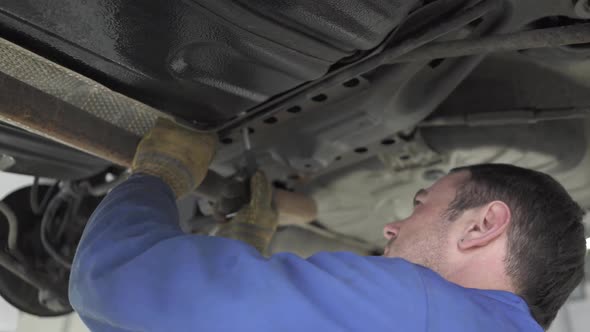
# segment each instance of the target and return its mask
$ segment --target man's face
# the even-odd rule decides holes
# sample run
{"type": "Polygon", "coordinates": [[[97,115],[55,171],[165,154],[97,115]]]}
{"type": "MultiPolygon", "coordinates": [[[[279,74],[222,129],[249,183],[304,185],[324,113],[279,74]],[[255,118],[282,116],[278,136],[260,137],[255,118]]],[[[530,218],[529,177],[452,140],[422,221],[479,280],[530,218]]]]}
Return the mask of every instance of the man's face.
{"type": "Polygon", "coordinates": [[[419,190],[414,199],[414,208],[412,213],[407,219],[387,224],[384,228],[384,235],[389,241],[384,250],[384,257],[398,257],[429,268],[440,273],[441,267],[445,265],[449,251],[454,243],[450,235],[452,222],[448,221],[444,215],[449,205],[453,200],[460,185],[468,176],[468,172],[456,172],[443,177],[429,188],[419,190]]]}

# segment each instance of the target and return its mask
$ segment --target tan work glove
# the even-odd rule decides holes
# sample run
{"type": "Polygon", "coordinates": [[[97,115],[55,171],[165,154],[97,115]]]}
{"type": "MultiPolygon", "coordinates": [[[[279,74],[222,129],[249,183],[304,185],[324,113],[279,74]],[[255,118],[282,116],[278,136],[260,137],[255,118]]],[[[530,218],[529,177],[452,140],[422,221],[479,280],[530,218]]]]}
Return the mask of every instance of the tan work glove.
{"type": "Polygon", "coordinates": [[[258,171],[250,180],[251,195],[249,204],[239,210],[235,217],[229,222],[220,226],[220,228],[215,235],[240,240],[253,246],[265,256],[267,253],[268,247],[276,230],[278,223],[278,215],[272,205],[273,193],[272,187],[263,172],[258,171]]]}
{"type": "Polygon", "coordinates": [[[136,151],[132,165],[132,173],[141,173],[159,177],[171,187],[177,199],[192,191],[203,181],[214,154],[217,139],[214,134],[198,132],[182,126],[169,119],[159,118],[153,128],[141,141],[136,151]]]}

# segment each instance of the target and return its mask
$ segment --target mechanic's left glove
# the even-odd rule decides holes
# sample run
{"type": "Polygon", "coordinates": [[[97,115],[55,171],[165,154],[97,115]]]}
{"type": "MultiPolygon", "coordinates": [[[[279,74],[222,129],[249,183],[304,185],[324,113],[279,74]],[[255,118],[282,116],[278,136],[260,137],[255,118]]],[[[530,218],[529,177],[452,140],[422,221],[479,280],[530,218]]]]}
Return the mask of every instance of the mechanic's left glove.
{"type": "Polygon", "coordinates": [[[204,179],[214,154],[217,139],[214,134],[198,132],[180,125],[169,119],[159,118],[153,128],[141,141],[136,151],[132,165],[132,172],[157,176],[170,186],[177,198],[184,196],[195,189],[204,179]]]}
{"type": "Polygon", "coordinates": [[[227,224],[223,224],[215,235],[240,240],[253,246],[265,256],[267,253],[268,247],[277,228],[278,222],[278,215],[273,205],[273,191],[272,187],[263,172],[259,171],[250,179],[250,200],[249,204],[239,210],[235,217],[227,224]]]}

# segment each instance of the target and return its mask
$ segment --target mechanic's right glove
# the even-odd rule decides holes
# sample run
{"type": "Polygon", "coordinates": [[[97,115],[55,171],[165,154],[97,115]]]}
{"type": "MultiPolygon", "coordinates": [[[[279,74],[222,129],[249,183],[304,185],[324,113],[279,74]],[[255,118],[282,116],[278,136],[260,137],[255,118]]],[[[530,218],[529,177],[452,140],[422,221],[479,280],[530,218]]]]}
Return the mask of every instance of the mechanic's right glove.
{"type": "Polygon", "coordinates": [[[177,198],[184,196],[195,189],[204,179],[214,154],[217,139],[215,134],[202,133],[180,125],[169,119],[159,118],[155,125],[140,143],[136,151],[132,165],[133,173],[152,175],[160,178],[169,185],[177,198]]]}
{"type": "Polygon", "coordinates": [[[276,230],[278,223],[278,215],[273,205],[273,192],[272,187],[263,172],[259,171],[250,179],[250,185],[251,191],[249,204],[238,211],[236,215],[230,222],[221,225],[216,235],[229,238],[240,240],[254,246],[263,256],[267,254],[268,247],[276,230]]]}

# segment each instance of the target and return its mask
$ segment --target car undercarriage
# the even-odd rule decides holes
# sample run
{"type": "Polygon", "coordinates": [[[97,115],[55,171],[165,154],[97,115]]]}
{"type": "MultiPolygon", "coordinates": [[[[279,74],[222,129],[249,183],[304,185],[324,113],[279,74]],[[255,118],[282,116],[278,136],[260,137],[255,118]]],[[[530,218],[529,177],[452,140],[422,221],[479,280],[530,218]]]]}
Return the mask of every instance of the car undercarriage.
{"type": "MultiPolygon", "coordinates": [[[[66,296],[70,263],[87,219],[105,194],[128,176],[129,157],[138,142],[159,117],[168,117],[198,130],[217,132],[220,145],[207,179],[226,189],[242,183],[246,147],[277,188],[313,199],[313,222],[282,226],[273,242],[274,251],[292,251],[305,256],[321,250],[349,250],[364,254],[378,254],[383,244],[382,225],[408,215],[415,190],[426,187],[456,167],[481,163],[508,163],[545,172],[557,178],[583,207],[590,209],[590,3],[586,0],[490,0],[235,1],[191,0],[176,1],[74,0],[4,0],[0,6],[0,171],[31,175],[36,182],[5,197],[1,206],[0,241],[5,249],[0,256],[0,294],[19,309],[40,316],[55,316],[71,312],[66,296]]],[[[221,207],[230,213],[237,202],[226,190],[211,190],[179,202],[186,232],[207,233],[216,226],[210,217],[221,207]]]]}

